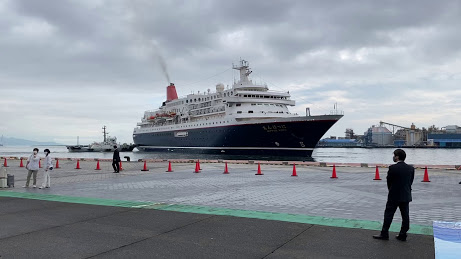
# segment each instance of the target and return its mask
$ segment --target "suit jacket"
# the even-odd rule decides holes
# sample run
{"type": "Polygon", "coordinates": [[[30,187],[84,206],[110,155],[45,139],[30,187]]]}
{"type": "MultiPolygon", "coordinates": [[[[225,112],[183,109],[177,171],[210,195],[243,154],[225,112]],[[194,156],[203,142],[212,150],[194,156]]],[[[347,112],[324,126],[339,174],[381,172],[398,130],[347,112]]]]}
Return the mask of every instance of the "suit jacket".
{"type": "Polygon", "coordinates": [[[113,156],[113,160],[118,161],[116,162],[120,162],[121,161],[118,149],[115,149],[114,152],[113,156]]]}
{"type": "Polygon", "coordinates": [[[387,184],[389,192],[388,195],[388,201],[399,202],[412,202],[411,188],[414,178],[414,168],[404,162],[399,162],[395,164],[390,166],[389,167],[387,178],[387,184]]]}

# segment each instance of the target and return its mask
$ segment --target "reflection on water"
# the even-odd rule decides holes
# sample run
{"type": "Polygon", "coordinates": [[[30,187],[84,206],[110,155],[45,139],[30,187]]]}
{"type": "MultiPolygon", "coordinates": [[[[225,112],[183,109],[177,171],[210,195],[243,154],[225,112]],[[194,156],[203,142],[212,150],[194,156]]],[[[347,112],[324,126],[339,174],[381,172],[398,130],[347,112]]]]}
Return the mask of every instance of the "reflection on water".
{"type": "MultiPolygon", "coordinates": [[[[373,163],[392,164],[392,154],[395,148],[316,148],[313,153],[312,158],[308,157],[263,156],[209,154],[193,154],[173,152],[142,152],[136,150],[132,152],[121,152],[120,155],[123,159],[126,155],[133,161],[140,159],[206,159],[210,159],[217,160],[221,159],[238,160],[266,160],[289,161],[311,161],[324,162],[347,163],[373,163]]],[[[456,165],[461,164],[461,149],[431,149],[409,148],[405,150],[407,154],[407,163],[416,164],[440,165],[444,164],[449,165],[456,165]]],[[[65,146],[36,146],[40,149],[42,156],[44,148],[50,148],[52,157],[65,158],[112,158],[112,153],[94,152],[88,152],[76,153],[68,152],[65,146]]],[[[15,157],[25,157],[30,155],[34,147],[30,146],[2,146],[0,149],[0,156],[15,157]]]]}

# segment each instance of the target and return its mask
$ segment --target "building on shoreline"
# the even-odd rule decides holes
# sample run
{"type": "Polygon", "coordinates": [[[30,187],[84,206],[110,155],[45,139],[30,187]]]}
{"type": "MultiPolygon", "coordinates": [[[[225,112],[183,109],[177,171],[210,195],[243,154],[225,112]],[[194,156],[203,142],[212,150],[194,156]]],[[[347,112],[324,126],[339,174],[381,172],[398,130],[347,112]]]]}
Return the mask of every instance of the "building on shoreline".
{"type": "Polygon", "coordinates": [[[379,126],[372,125],[363,135],[355,135],[352,129],[348,128],[345,133],[345,137],[338,137],[333,136],[323,139],[318,142],[317,147],[365,147],[370,148],[377,147],[398,147],[431,148],[461,148],[461,127],[454,125],[449,125],[439,129],[433,125],[428,128],[417,128],[413,123],[410,127],[406,127],[380,121],[379,126]],[[393,127],[391,132],[385,125],[393,127]]]}

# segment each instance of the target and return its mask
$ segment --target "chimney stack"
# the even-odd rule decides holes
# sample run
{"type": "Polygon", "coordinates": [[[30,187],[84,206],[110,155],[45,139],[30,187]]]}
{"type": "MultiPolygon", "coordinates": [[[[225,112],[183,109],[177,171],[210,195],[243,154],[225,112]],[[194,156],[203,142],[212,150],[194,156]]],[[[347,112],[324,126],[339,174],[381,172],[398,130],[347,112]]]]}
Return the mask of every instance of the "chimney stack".
{"type": "Polygon", "coordinates": [[[171,101],[177,99],[178,99],[177,93],[175,87],[174,83],[170,83],[169,87],[168,85],[167,88],[167,100],[165,101],[171,101]]]}

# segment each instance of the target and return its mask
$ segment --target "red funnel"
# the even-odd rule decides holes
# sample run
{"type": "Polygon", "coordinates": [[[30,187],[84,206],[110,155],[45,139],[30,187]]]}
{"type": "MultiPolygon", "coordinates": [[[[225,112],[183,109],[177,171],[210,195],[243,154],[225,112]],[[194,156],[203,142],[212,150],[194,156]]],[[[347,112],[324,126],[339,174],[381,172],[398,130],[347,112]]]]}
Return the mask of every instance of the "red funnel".
{"type": "Polygon", "coordinates": [[[167,86],[167,101],[171,101],[177,99],[178,99],[177,93],[175,87],[176,86],[172,83],[171,82],[169,86],[167,86]]]}

